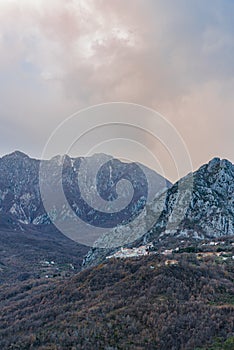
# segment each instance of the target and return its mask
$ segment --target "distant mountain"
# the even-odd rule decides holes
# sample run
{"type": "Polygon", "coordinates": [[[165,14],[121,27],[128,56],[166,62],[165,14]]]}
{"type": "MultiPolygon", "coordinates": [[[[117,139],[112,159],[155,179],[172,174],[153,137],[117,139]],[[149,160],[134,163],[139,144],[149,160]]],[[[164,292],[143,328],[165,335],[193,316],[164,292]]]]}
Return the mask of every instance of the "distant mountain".
{"type": "MultiPolygon", "coordinates": [[[[28,225],[47,225],[51,223],[51,214],[45,211],[41,197],[39,181],[41,181],[48,196],[53,204],[53,216],[57,221],[64,220],[68,216],[67,209],[69,204],[72,208],[74,213],[89,223],[102,227],[108,227],[109,223],[107,218],[109,214],[98,217],[97,212],[93,213],[83,198],[83,193],[81,190],[85,186],[84,193],[93,205],[100,198],[94,198],[92,190],[96,185],[100,193],[101,197],[110,205],[117,196],[115,184],[122,179],[130,180],[134,188],[134,198],[128,212],[124,211],[112,215],[111,227],[122,222],[126,221],[126,214],[129,216],[134,215],[137,210],[143,208],[145,202],[148,189],[150,189],[151,200],[161,191],[171,186],[170,182],[166,180],[161,176],[148,168],[134,163],[123,163],[107,155],[102,154],[98,154],[88,158],[71,158],[68,156],[58,156],[54,157],[50,160],[39,160],[33,159],[21,152],[17,151],[13,153],[0,158],[0,213],[9,218],[7,225],[12,221],[12,226],[24,229],[28,225]],[[62,177],[62,183],[67,202],[67,207],[60,203],[60,199],[58,195],[60,182],[62,177]],[[63,163],[61,176],[61,163],[63,163]],[[39,180],[39,173],[42,178],[39,180]],[[99,172],[95,174],[97,168],[99,172]],[[136,203],[140,205],[136,208],[136,203]],[[80,169],[82,163],[82,172],[80,169]]],[[[130,195],[131,191],[125,186],[121,194],[126,198],[130,195]]]]}
{"type": "MultiPolygon", "coordinates": [[[[144,210],[136,220],[130,230],[136,233],[136,237],[141,237],[128,246],[139,246],[150,242],[156,247],[163,242],[169,245],[174,238],[209,239],[216,238],[222,236],[234,235],[234,165],[227,160],[223,160],[215,158],[208,163],[202,166],[195,172],[184,177],[176,183],[164,193],[158,196],[150,205],[146,206],[144,210]],[[150,224],[150,229],[146,230],[150,224]]],[[[105,259],[105,256],[113,253],[117,249],[110,249],[110,242],[123,234],[125,227],[119,226],[103,237],[99,245],[103,244],[103,249],[97,248],[92,248],[84,261],[84,266],[94,265],[105,259]]]]}
{"type": "MultiPolygon", "coordinates": [[[[122,178],[130,180],[134,187],[136,201],[143,205],[145,192],[145,174],[149,182],[150,194],[152,198],[159,192],[171,186],[170,182],[146,167],[132,163],[123,163],[118,160],[106,155],[98,154],[88,158],[74,158],[57,156],[49,160],[42,160],[33,159],[21,152],[18,151],[0,158],[0,284],[5,281],[16,281],[20,279],[28,279],[33,277],[58,276],[66,274],[72,274],[80,270],[83,258],[88,250],[87,245],[77,243],[62,234],[67,233],[66,229],[74,228],[76,237],[77,231],[83,239],[86,233],[78,221],[72,221],[70,214],[78,215],[90,223],[95,220],[94,225],[108,227],[109,217],[100,217],[85,204],[82,195],[86,196],[91,203],[99,200],[93,196],[92,188],[97,185],[100,194],[109,206],[117,196],[115,184],[122,178]],[[53,206],[53,212],[47,212],[44,207],[40,190],[40,180],[42,181],[46,194],[53,206]],[[52,224],[53,219],[62,224],[67,220],[68,224],[62,233],[52,224]],[[61,181],[66,198],[66,204],[62,203],[58,194],[61,181]],[[55,261],[55,265],[45,268],[43,265],[43,261],[55,261]],[[100,170],[98,174],[95,173],[96,169],[100,170]],[[61,174],[61,163],[63,165],[61,174]],[[138,170],[143,168],[143,172],[138,170]],[[71,263],[74,269],[70,267],[71,263]]],[[[140,207],[131,206],[126,215],[136,215],[140,207]]],[[[110,219],[122,222],[126,217],[118,213],[110,219]]],[[[128,187],[124,187],[123,198],[129,197],[128,187]]]]}

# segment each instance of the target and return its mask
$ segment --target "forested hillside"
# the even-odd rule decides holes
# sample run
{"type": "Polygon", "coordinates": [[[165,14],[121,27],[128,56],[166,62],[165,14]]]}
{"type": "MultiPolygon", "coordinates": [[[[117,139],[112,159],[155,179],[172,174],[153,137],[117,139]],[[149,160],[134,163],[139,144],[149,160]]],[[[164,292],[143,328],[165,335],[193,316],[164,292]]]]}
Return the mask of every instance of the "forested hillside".
{"type": "Polygon", "coordinates": [[[72,278],[63,280],[55,279],[42,279],[23,282],[14,286],[10,285],[4,285],[0,287],[1,309],[0,340],[1,349],[42,349],[46,350],[53,349],[83,349],[87,350],[100,349],[110,350],[119,349],[145,349],[176,350],[201,348],[206,349],[233,349],[234,295],[233,279],[234,275],[232,257],[225,259],[215,256],[211,256],[198,258],[194,253],[182,253],[176,255],[170,260],[165,256],[152,255],[145,257],[130,259],[113,259],[94,268],[85,270],[72,278]],[[216,341],[216,347],[211,347],[216,341]]]}

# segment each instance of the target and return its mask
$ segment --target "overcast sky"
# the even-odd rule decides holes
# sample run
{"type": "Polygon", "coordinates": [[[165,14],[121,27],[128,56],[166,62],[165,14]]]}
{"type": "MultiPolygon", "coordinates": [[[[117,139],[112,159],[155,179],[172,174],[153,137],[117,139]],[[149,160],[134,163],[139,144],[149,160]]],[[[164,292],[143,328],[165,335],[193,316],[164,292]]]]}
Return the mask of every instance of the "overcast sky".
{"type": "MultiPolygon", "coordinates": [[[[77,110],[97,104],[113,101],[123,101],[136,103],[155,109],[171,122],[182,136],[188,148],[194,168],[216,156],[234,161],[234,6],[234,1],[228,0],[79,0],[0,0],[0,135],[2,155],[18,149],[35,157],[40,157],[46,141],[57,125],[77,110]]],[[[169,170],[167,176],[172,179],[174,177],[169,170]]]]}

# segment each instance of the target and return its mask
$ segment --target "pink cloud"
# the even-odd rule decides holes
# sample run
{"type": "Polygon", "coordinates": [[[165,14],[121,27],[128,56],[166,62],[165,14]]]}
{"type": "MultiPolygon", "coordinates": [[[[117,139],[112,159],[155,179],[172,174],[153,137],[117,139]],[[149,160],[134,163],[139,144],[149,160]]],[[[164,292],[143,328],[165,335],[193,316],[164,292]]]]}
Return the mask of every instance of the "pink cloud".
{"type": "Polygon", "coordinates": [[[234,52],[232,40],[233,33],[223,19],[225,12],[221,4],[216,3],[223,11],[214,11],[202,2],[198,1],[188,4],[181,0],[177,3],[165,1],[132,1],[74,0],[64,1],[60,0],[44,1],[17,0],[0,3],[0,69],[6,76],[15,73],[15,85],[5,89],[2,79],[2,91],[4,91],[4,103],[1,113],[14,123],[16,116],[26,130],[37,129],[38,148],[42,147],[46,137],[58,122],[77,109],[94,104],[111,101],[123,101],[140,103],[154,108],[169,118],[185,139],[189,147],[195,166],[206,161],[215,154],[232,158],[233,139],[229,132],[234,127],[232,115],[234,111],[232,70],[233,64],[231,58],[234,52]],[[21,62],[28,62],[36,69],[33,73],[22,72],[21,62]],[[9,110],[13,100],[17,113],[9,110]],[[27,101],[26,105],[21,101],[27,101]]]}

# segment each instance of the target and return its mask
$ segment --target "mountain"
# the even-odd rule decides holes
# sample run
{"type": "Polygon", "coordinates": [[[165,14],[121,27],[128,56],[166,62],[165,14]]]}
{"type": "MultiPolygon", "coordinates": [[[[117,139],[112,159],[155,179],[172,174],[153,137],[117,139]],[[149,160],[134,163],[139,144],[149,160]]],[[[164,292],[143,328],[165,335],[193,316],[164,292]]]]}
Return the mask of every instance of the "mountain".
{"type": "Polygon", "coordinates": [[[0,229],[0,285],[7,283],[19,283],[19,281],[28,280],[32,278],[38,279],[51,278],[58,278],[72,275],[80,271],[83,257],[87,253],[88,248],[69,239],[52,227],[46,227],[40,229],[31,227],[24,231],[20,230],[0,229]]]}
{"type": "MultiPolygon", "coordinates": [[[[176,350],[232,350],[234,345],[233,272],[233,190],[234,178],[233,163],[216,158],[193,173],[188,175],[172,186],[157,174],[136,164],[124,163],[104,155],[97,155],[87,159],[65,157],[55,157],[47,161],[34,160],[19,152],[0,158],[0,242],[0,305],[1,311],[0,334],[0,349],[78,349],[131,350],[135,349],[176,350]],[[61,205],[58,192],[62,183],[68,204],[75,213],[90,222],[105,229],[98,239],[95,247],[88,252],[88,247],[75,242],[60,232],[53,223],[60,224],[69,219],[68,207],[61,205]],[[87,197],[88,202],[94,199],[92,189],[95,184],[100,195],[110,206],[120,192],[125,200],[131,192],[128,186],[119,189],[114,185],[123,179],[133,184],[135,206],[129,206],[129,223],[124,214],[99,217],[99,211],[86,211],[81,194],[87,197]],[[53,215],[44,209],[43,195],[48,195],[54,201],[53,215]],[[155,200],[145,206],[145,197],[151,187],[155,187],[155,200]],[[115,245],[127,236],[132,238],[124,248],[115,245]],[[85,269],[81,270],[82,257],[86,254],[85,269]],[[110,226],[116,220],[120,222],[114,230],[110,226]],[[40,192],[40,180],[43,184],[45,192],[40,192]],[[88,166],[82,171],[82,163],[88,166]],[[146,187],[146,178],[151,179],[146,187]]],[[[150,195],[154,196],[151,188],[150,195]]]]}
{"type": "MultiPolygon", "coordinates": [[[[76,219],[76,214],[90,223],[95,220],[94,225],[108,227],[108,223],[114,220],[122,222],[125,218],[120,214],[111,218],[90,215],[89,207],[83,202],[83,193],[92,204],[96,199],[91,190],[96,185],[103,198],[111,205],[112,199],[116,197],[115,182],[123,178],[133,182],[135,194],[135,201],[144,199],[145,192],[144,182],[145,173],[151,187],[151,197],[171,185],[168,181],[148,168],[132,163],[123,163],[118,160],[106,155],[100,154],[87,158],[75,158],[56,156],[49,160],[41,160],[33,159],[21,152],[18,151],[0,158],[0,283],[25,279],[70,275],[80,270],[83,258],[88,250],[89,241],[85,241],[86,234],[85,230],[86,226],[76,219]],[[52,213],[45,210],[41,188],[43,186],[45,196],[52,202],[52,213]],[[66,198],[65,203],[59,194],[61,181],[66,198]],[[72,228],[74,232],[74,240],[70,239],[72,228]],[[77,239],[78,232],[81,239],[77,239]],[[98,175],[94,172],[99,169],[98,175]],[[47,267],[45,262],[49,262],[47,267]]],[[[136,215],[139,208],[132,206],[127,213],[129,216],[136,215]]],[[[123,194],[123,198],[128,198],[130,192],[125,185],[123,194]]]]}
{"type": "MultiPolygon", "coordinates": [[[[124,163],[107,155],[99,154],[85,158],[71,158],[67,155],[63,156],[56,156],[49,160],[39,160],[33,159],[21,152],[17,151],[13,153],[0,158],[0,213],[9,217],[13,224],[24,229],[26,225],[47,225],[51,223],[52,214],[45,211],[42,200],[41,190],[47,191],[47,197],[50,197],[53,202],[53,220],[62,221],[67,216],[68,206],[71,206],[75,214],[90,223],[99,226],[108,227],[108,220],[102,217],[98,223],[97,218],[90,214],[90,208],[82,197],[83,193],[93,205],[100,197],[94,198],[93,193],[93,187],[97,186],[101,196],[104,199],[110,204],[117,196],[115,185],[119,180],[124,179],[128,180],[133,183],[134,191],[134,202],[142,200],[143,207],[145,199],[144,197],[147,193],[146,184],[146,180],[149,181],[150,193],[151,199],[160,191],[171,186],[170,182],[166,180],[161,176],[148,168],[134,163],[124,163]],[[65,193],[67,202],[61,206],[59,194],[61,180],[63,188],[65,193]],[[96,175],[96,169],[100,170],[96,175]],[[84,194],[82,191],[85,186],[84,194]]],[[[121,212],[119,215],[113,215],[114,219],[112,227],[117,223],[122,223],[126,219],[121,212]]],[[[126,185],[121,193],[126,199],[131,192],[126,185]]],[[[129,217],[133,214],[134,208],[132,205],[128,213],[129,217]]]]}
{"type": "MultiPolygon", "coordinates": [[[[189,174],[181,179],[165,192],[156,197],[152,203],[146,206],[144,210],[134,222],[129,231],[134,232],[137,238],[133,243],[125,245],[129,247],[138,247],[149,243],[156,248],[163,244],[169,247],[175,239],[179,240],[188,239],[210,239],[234,234],[234,165],[227,160],[223,160],[215,158],[208,163],[202,166],[192,174],[189,174]]],[[[102,237],[102,241],[98,243],[103,248],[94,248],[89,252],[84,261],[84,266],[94,265],[102,261],[106,256],[115,253],[119,248],[111,249],[111,242],[125,234],[125,226],[121,225],[102,237]]]]}

